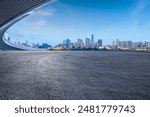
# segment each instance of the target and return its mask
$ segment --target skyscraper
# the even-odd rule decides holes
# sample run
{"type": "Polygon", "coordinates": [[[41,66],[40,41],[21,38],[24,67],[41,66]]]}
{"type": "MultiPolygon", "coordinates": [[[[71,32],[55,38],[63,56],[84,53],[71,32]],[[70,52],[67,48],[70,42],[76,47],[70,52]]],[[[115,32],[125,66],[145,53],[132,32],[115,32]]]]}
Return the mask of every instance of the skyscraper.
{"type": "Polygon", "coordinates": [[[92,34],[91,37],[91,42],[95,41],[94,40],[94,34],[92,34]]]}
{"type": "Polygon", "coordinates": [[[112,48],[115,49],[116,49],[116,42],[114,40],[112,43],[112,48]]]}
{"type": "Polygon", "coordinates": [[[119,41],[119,39],[117,39],[116,42],[116,47],[117,49],[120,48],[119,41]]]}
{"type": "Polygon", "coordinates": [[[86,38],[85,42],[85,46],[86,48],[90,48],[91,46],[90,47],[91,42],[90,44],[90,38],[86,38]]]}
{"type": "Polygon", "coordinates": [[[91,37],[91,42],[90,46],[93,50],[94,49],[96,45],[94,39],[94,34],[92,34],[91,37]]]}
{"type": "Polygon", "coordinates": [[[84,43],[82,39],[78,39],[78,47],[81,49],[85,48],[84,47],[84,43]]]}

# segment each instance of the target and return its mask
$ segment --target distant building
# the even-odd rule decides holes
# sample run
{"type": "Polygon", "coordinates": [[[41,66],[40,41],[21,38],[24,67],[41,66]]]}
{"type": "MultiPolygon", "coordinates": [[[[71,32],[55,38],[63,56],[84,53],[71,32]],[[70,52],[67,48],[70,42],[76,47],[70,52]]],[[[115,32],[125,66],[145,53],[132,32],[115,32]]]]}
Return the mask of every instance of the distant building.
{"type": "Polygon", "coordinates": [[[34,44],[33,42],[32,47],[33,48],[39,48],[39,44],[34,44]]]}
{"type": "Polygon", "coordinates": [[[86,48],[90,48],[91,47],[90,44],[91,46],[90,39],[91,38],[86,38],[85,42],[85,46],[86,48]]]}
{"type": "Polygon", "coordinates": [[[150,42],[148,42],[148,46],[150,46],[150,42]]]}
{"type": "Polygon", "coordinates": [[[92,41],[91,43],[91,47],[92,49],[96,48],[96,44],[95,41],[92,41]]]}
{"type": "Polygon", "coordinates": [[[78,39],[78,48],[83,49],[84,47],[84,43],[82,39],[78,39]]]}
{"type": "Polygon", "coordinates": [[[92,34],[91,37],[91,45],[90,45],[93,50],[96,46],[96,44],[94,40],[94,34],[92,34]]]}
{"type": "Polygon", "coordinates": [[[94,34],[92,34],[91,37],[91,42],[94,41],[94,34]]]}
{"type": "Polygon", "coordinates": [[[63,45],[67,47],[69,46],[71,42],[70,39],[67,39],[63,41],[63,45]]]}
{"type": "Polygon", "coordinates": [[[126,48],[126,41],[119,41],[119,47],[122,48],[126,48]]]}
{"type": "Polygon", "coordinates": [[[128,41],[126,42],[126,46],[128,49],[132,49],[133,47],[133,42],[132,41],[128,41]]]}
{"type": "MultiPolygon", "coordinates": [[[[25,47],[30,47],[32,46],[28,44],[28,40],[25,40],[25,43],[20,44],[25,47]]],[[[15,43],[16,45],[18,41],[18,38],[15,43]]]]}
{"type": "Polygon", "coordinates": [[[120,48],[119,43],[119,39],[117,39],[116,42],[116,47],[117,49],[120,48]]]}
{"type": "Polygon", "coordinates": [[[113,41],[112,46],[111,45],[112,49],[134,49],[132,50],[141,49],[141,50],[144,49],[148,49],[149,47],[149,45],[150,43],[146,41],[144,42],[139,42],[125,41],[119,41],[119,39],[115,40],[117,41],[113,41]]]}
{"type": "Polygon", "coordinates": [[[28,40],[25,40],[25,44],[24,42],[25,46],[28,46],[28,40]]]}
{"type": "Polygon", "coordinates": [[[74,48],[74,44],[72,42],[71,44],[70,42],[69,49],[73,49],[74,48]]]}
{"type": "Polygon", "coordinates": [[[144,46],[147,47],[148,47],[149,43],[146,41],[145,40],[144,46]]]}
{"type": "Polygon", "coordinates": [[[43,43],[43,44],[38,47],[44,49],[52,48],[52,46],[46,43],[43,43]]]}
{"type": "Polygon", "coordinates": [[[98,48],[103,46],[103,44],[102,39],[99,39],[97,43],[97,46],[98,48]]]}
{"type": "Polygon", "coordinates": [[[78,45],[78,43],[76,41],[73,45],[75,49],[79,48],[78,45]]]}
{"type": "Polygon", "coordinates": [[[112,43],[112,49],[116,49],[116,42],[114,40],[112,43]]]}
{"type": "Polygon", "coordinates": [[[64,46],[62,44],[58,44],[53,47],[55,48],[60,48],[64,46]]]}
{"type": "Polygon", "coordinates": [[[18,43],[19,47],[21,44],[19,40],[18,43]]]}
{"type": "Polygon", "coordinates": [[[143,42],[134,42],[133,46],[134,44],[134,49],[143,49],[144,45],[143,47],[143,42]]]}

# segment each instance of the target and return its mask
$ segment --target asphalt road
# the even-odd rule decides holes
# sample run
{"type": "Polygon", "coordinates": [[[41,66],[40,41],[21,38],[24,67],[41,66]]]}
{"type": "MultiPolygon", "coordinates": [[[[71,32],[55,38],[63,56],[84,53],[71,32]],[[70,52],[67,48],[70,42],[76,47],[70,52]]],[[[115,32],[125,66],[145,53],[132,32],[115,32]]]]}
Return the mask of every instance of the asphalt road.
{"type": "Polygon", "coordinates": [[[126,52],[94,51],[81,51],[51,52],[41,52],[19,51],[0,51],[0,99],[36,99],[45,100],[50,99],[54,100],[59,99],[75,99],[79,100],[83,99],[94,100],[100,99],[98,100],[106,99],[104,100],[113,99],[113,100],[120,99],[136,99],[134,100],[149,99],[150,101],[150,53],[138,52],[126,52]]]}

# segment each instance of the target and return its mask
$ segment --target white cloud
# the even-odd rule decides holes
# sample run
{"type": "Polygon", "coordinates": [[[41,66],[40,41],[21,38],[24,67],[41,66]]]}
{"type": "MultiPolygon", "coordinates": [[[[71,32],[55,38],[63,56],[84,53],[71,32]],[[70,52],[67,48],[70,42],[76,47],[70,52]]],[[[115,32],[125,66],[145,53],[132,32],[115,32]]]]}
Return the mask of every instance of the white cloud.
{"type": "Polygon", "coordinates": [[[54,13],[56,11],[49,9],[41,9],[35,12],[25,19],[24,18],[24,23],[25,23],[31,28],[35,28],[33,29],[37,28],[35,29],[40,28],[44,28],[48,26],[49,24],[48,20],[50,16],[51,17],[54,13]]]}
{"type": "Polygon", "coordinates": [[[39,9],[35,11],[34,12],[34,13],[29,16],[28,17],[24,19],[24,23],[31,28],[35,29],[39,29],[44,28],[48,26],[49,26],[49,21],[48,21],[50,17],[54,15],[55,13],[55,9],[51,8],[41,8],[43,9],[39,9]]]}
{"type": "Polygon", "coordinates": [[[32,28],[42,28],[47,26],[47,21],[43,19],[39,20],[41,19],[33,21],[27,21],[27,25],[31,27],[32,28]]]}
{"type": "Polygon", "coordinates": [[[42,9],[37,11],[36,10],[35,15],[42,16],[50,16],[54,15],[55,11],[54,9],[42,9]]]}

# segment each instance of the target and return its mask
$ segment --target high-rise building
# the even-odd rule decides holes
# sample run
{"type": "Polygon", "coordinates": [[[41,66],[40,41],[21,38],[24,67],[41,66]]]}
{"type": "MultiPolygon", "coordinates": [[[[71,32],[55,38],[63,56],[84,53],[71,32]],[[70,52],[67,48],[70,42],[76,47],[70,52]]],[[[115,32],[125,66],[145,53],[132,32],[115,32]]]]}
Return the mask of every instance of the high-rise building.
{"type": "Polygon", "coordinates": [[[78,39],[78,48],[83,49],[84,47],[84,43],[82,39],[78,39]]]}
{"type": "Polygon", "coordinates": [[[91,37],[91,42],[94,41],[94,34],[92,34],[91,37]]]}
{"type": "Polygon", "coordinates": [[[114,40],[112,43],[112,48],[115,49],[116,49],[116,42],[114,40]]]}
{"type": "Polygon", "coordinates": [[[92,49],[96,48],[96,44],[95,41],[92,41],[91,43],[91,47],[92,49]]]}
{"type": "Polygon", "coordinates": [[[96,44],[94,40],[94,34],[92,34],[91,37],[91,45],[90,45],[92,49],[96,48],[96,44]]]}
{"type": "Polygon", "coordinates": [[[73,45],[76,50],[78,47],[78,43],[76,41],[73,45]]]}
{"type": "Polygon", "coordinates": [[[119,43],[119,39],[117,39],[116,42],[116,48],[120,48],[119,43]]]}
{"type": "Polygon", "coordinates": [[[97,43],[97,46],[98,48],[103,46],[103,44],[102,39],[99,39],[97,43]]]}
{"type": "Polygon", "coordinates": [[[85,42],[85,46],[86,48],[90,48],[91,47],[90,44],[91,46],[90,39],[91,38],[86,38],[85,42]]]}

